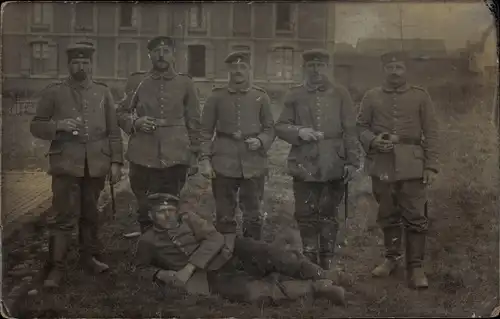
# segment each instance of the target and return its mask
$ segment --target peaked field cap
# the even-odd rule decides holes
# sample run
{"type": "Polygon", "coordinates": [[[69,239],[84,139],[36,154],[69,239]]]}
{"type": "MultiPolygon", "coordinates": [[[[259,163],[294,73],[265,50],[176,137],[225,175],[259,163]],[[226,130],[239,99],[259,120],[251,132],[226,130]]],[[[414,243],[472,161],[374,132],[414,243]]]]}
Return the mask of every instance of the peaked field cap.
{"type": "Polygon", "coordinates": [[[151,194],[147,197],[150,204],[152,206],[160,205],[165,204],[172,204],[177,205],[180,199],[178,197],[171,194],[165,193],[154,193],[152,194],[151,194]]]}
{"type": "Polygon", "coordinates": [[[164,46],[174,47],[174,41],[171,37],[163,36],[157,36],[159,37],[152,38],[152,39],[148,41],[147,48],[150,52],[151,51],[157,48],[157,47],[164,46]]]}
{"type": "Polygon", "coordinates": [[[74,58],[91,58],[95,50],[94,46],[91,42],[81,41],[69,45],[66,50],[67,55],[70,60],[74,58]]]}
{"type": "Polygon", "coordinates": [[[391,52],[387,52],[381,55],[381,60],[383,64],[385,64],[393,62],[405,62],[407,59],[407,55],[405,52],[401,51],[389,51],[391,52]]]}
{"type": "Polygon", "coordinates": [[[328,63],[330,59],[330,55],[328,51],[324,49],[311,49],[303,52],[302,57],[304,62],[315,61],[325,62],[328,63]]]}
{"type": "Polygon", "coordinates": [[[229,64],[230,63],[239,62],[250,63],[250,52],[248,51],[235,51],[233,52],[232,52],[225,58],[224,62],[229,64]]]}

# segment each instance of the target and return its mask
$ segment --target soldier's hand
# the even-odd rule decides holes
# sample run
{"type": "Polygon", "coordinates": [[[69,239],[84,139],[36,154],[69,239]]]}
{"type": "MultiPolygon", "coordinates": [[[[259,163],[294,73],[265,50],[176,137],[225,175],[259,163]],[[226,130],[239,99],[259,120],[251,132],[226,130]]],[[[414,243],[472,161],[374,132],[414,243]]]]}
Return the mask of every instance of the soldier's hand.
{"type": "Polygon", "coordinates": [[[134,122],[135,129],[146,133],[150,133],[153,132],[156,128],[154,118],[148,116],[144,116],[139,118],[134,122]]]}
{"type": "Polygon", "coordinates": [[[423,183],[427,185],[427,186],[431,186],[434,182],[437,176],[437,173],[432,170],[428,169],[425,169],[423,173],[423,183]]]}
{"type": "Polygon", "coordinates": [[[183,284],[184,286],[187,282],[192,276],[193,275],[196,268],[194,265],[188,263],[184,268],[176,272],[176,278],[178,281],[178,282],[183,284]]]}
{"type": "Polygon", "coordinates": [[[315,131],[311,128],[301,128],[298,133],[300,138],[301,139],[307,142],[311,141],[315,141],[318,140],[318,137],[315,131]]]}
{"type": "Polygon", "coordinates": [[[380,152],[384,153],[392,151],[394,147],[394,144],[389,140],[385,140],[383,137],[384,133],[378,134],[372,142],[371,146],[380,152]]]}
{"type": "Polygon", "coordinates": [[[120,181],[122,174],[122,165],[117,163],[113,163],[111,164],[110,173],[110,183],[114,185],[120,181]]]}
{"type": "Polygon", "coordinates": [[[260,139],[256,138],[249,138],[245,140],[245,142],[250,150],[254,151],[259,149],[262,145],[260,139]]]}
{"type": "Polygon", "coordinates": [[[343,180],[344,178],[344,183],[346,183],[350,181],[354,178],[354,175],[356,171],[356,169],[354,166],[350,165],[346,165],[345,167],[344,165],[344,173],[343,180]]]}
{"type": "Polygon", "coordinates": [[[59,131],[70,132],[70,133],[79,131],[79,127],[82,123],[76,119],[68,118],[70,119],[66,119],[58,121],[56,125],[56,130],[59,131]]]}
{"type": "Polygon", "coordinates": [[[209,159],[205,159],[201,161],[199,165],[200,166],[199,170],[202,176],[208,179],[211,179],[215,177],[215,173],[214,172],[211,164],[209,159]]]}

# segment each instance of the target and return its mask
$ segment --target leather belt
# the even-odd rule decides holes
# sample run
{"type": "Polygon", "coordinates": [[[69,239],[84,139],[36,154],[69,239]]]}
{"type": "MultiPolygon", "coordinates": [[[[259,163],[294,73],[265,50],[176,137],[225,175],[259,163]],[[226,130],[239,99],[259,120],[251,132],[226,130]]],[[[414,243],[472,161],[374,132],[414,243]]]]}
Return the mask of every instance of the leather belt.
{"type": "Polygon", "coordinates": [[[73,135],[65,132],[65,133],[59,135],[56,139],[60,141],[69,142],[86,143],[93,142],[105,139],[109,137],[107,132],[103,132],[99,134],[94,134],[90,136],[81,134],[77,135],[73,135]]]}
{"type": "Polygon", "coordinates": [[[387,139],[391,141],[395,144],[402,144],[417,145],[421,145],[421,140],[416,138],[406,137],[402,137],[396,134],[384,133],[384,134],[388,135],[388,138],[387,139]]]}
{"type": "Polygon", "coordinates": [[[155,117],[154,121],[155,125],[159,127],[166,127],[179,126],[183,126],[186,124],[182,123],[172,123],[172,121],[168,119],[156,119],[155,117]]]}
{"type": "Polygon", "coordinates": [[[219,136],[229,138],[236,140],[245,140],[252,137],[257,137],[259,133],[243,134],[239,131],[233,133],[229,133],[220,131],[216,131],[216,135],[219,136]]]}
{"type": "Polygon", "coordinates": [[[403,137],[399,137],[398,142],[396,143],[402,144],[419,145],[421,145],[421,140],[419,140],[412,138],[403,137]]]}

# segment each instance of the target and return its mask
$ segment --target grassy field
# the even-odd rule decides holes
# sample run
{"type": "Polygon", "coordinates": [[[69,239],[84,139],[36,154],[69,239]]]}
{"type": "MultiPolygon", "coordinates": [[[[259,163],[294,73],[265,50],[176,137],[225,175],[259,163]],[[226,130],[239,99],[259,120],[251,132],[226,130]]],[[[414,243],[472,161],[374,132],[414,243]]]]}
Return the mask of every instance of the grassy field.
{"type": "MultiPolygon", "coordinates": [[[[441,174],[435,185],[429,190],[431,227],[427,248],[426,267],[431,287],[425,291],[415,291],[407,289],[402,272],[386,280],[373,279],[369,272],[382,258],[382,235],[375,222],[376,206],[372,198],[366,194],[367,178],[360,175],[353,184],[350,216],[347,229],[342,229],[341,239],[346,239],[347,245],[338,249],[338,269],[344,274],[341,281],[347,290],[348,307],[344,308],[334,306],[320,300],[311,305],[297,302],[281,307],[230,303],[217,297],[201,298],[191,297],[175,290],[163,296],[150,282],[140,281],[134,273],[132,264],[136,241],[123,238],[123,233],[134,229],[135,200],[130,192],[123,192],[117,197],[118,213],[115,220],[104,219],[101,234],[107,249],[107,260],[113,269],[110,274],[91,278],[77,268],[74,260],[70,260],[71,267],[66,284],[54,294],[42,290],[25,300],[22,307],[24,316],[102,317],[146,317],[211,318],[230,317],[245,318],[266,317],[281,318],[352,317],[439,317],[444,316],[467,317],[488,315],[498,302],[498,205],[498,146],[494,131],[485,112],[474,111],[455,117],[440,115],[441,131],[441,174]]],[[[265,210],[268,215],[264,237],[270,242],[283,228],[297,228],[293,219],[293,199],[290,180],[284,168],[288,145],[281,141],[276,141],[271,151],[271,174],[266,186],[265,210]]],[[[193,176],[186,190],[187,196],[196,197],[199,203],[199,212],[210,219],[213,211],[213,201],[208,182],[199,176],[193,176]]]]}

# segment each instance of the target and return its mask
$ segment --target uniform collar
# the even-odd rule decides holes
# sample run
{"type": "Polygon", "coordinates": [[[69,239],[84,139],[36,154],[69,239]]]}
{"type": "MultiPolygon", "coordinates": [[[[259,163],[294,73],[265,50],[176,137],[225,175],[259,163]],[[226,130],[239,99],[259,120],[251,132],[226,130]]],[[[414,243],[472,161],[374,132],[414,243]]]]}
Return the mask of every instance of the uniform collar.
{"type": "Polygon", "coordinates": [[[318,92],[323,92],[331,88],[332,84],[328,81],[323,81],[322,83],[318,84],[312,84],[306,81],[304,83],[304,87],[310,92],[315,92],[320,91],[318,92]]]}
{"type": "Polygon", "coordinates": [[[410,86],[406,83],[396,88],[390,86],[386,83],[384,83],[384,85],[382,87],[385,92],[389,92],[392,93],[396,92],[400,93],[405,92],[410,89],[410,86]]]}
{"type": "Polygon", "coordinates": [[[89,76],[83,81],[78,81],[73,78],[70,76],[69,76],[66,81],[71,87],[78,89],[88,89],[90,85],[92,82],[92,81],[89,76]]]}
{"type": "Polygon", "coordinates": [[[245,93],[249,91],[251,87],[251,84],[247,83],[243,84],[245,85],[240,85],[229,82],[227,89],[230,93],[235,93],[239,92],[241,93],[245,93]]]}
{"type": "Polygon", "coordinates": [[[157,80],[163,79],[166,80],[170,80],[174,78],[178,75],[176,71],[171,68],[170,68],[165,72],[161,72],[155,69],[151,69],[150,73],[152,79],[157,80]]]}

